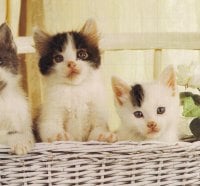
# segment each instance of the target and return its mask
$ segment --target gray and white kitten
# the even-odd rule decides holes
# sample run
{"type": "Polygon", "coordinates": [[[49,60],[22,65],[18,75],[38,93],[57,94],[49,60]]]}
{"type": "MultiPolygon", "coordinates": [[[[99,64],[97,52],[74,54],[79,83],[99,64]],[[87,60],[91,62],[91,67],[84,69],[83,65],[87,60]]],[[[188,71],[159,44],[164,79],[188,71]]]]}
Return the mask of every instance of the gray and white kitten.
{"type": "Polygon", "coordinates": [[[50,35],[38,29],[34,34],[34,38],[36,49],[39,54],[39,65],[40,71],[44,78],[45,85],[44,94],[44,100],[38,122],[38,129],[41,140],[45,142],[50,142],[58,140],[69,140],[82,141],[95,140],[112,142],[116,140],[116,136],[109,131],[108,124],[108,114],[107,110],[105,89],[101,78],[100,67],[101,62],[100,51],[98,45],[99,39],[96,24],[93,20],[88,20],[80,31],[75,31],[60,33],[54,35],[50,35]]]}
{"type": "Polygon", "coordinates": [[[25,154],[30,151],[34,143],[34,139],[31,128],[32,122],[26,98],[22,89],[20,86],[20,76],[18,72],[18,65],[19,61],[17,55],[16,46],[13,40],[11,31],[5,23],[0,26],[0,144],[9,145],[12,153],[19,154],[25,154]]]}
{"type": "Polygon", "coordinates": [[[174,70],[172,66],[168,66],[162,73],[160,77],[157,81],[151,83],[147,83],[135,84],[131,86],[117,77],[112,77],[112,85],[115,99],[115,103],[118,114],[121,120],[121,125],[117,132],[119,140],[126,140],[141,141],[152,140],[169,142],[173,142],[178,140],[178,132],[177,128],[179,121],[180,117],[179,96],[176,85],[176,79],[174,70]]]}

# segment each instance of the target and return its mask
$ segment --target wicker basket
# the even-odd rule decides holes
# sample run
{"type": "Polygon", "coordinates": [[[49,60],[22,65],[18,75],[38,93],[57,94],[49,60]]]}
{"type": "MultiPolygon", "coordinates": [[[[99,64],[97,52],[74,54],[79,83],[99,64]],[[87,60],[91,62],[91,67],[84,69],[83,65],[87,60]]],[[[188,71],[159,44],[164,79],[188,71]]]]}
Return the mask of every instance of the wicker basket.
{"type": "Polygon", "coordinates": [[[1,146],[0,151],[0,185],[18,186],[25,185],[43,186],[52,185],[92,185],[115,185],[153,186],[168,185],[172,186],[195,185],[200,185],[200,142],[189,143],[187,142],[180,142],[175,144],[157,143],[145,143],[123,142],[118,142],[113,144],[93,142],[57,142],[50,144],[44,143],[36,144],[35,148],[27,155],[23,156],[9,155],[9,150],[6,146],[1,146]]]}

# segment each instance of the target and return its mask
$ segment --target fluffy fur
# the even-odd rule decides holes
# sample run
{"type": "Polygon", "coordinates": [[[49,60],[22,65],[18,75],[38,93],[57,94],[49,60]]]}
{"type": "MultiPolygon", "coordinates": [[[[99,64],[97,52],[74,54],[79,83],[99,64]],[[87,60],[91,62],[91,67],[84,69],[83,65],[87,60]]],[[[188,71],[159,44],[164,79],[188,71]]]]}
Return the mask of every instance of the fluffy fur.
{"type": "Polygon", "coordinates": [[[115,99],[115,103],[119,116],[121,120],[121,125],[118,131],[118,140],[131,140],[138,141],[155,140],[169,142],[173,142],[178,140],[177,126],[179,122],[180,115],[179,104],[179,96],[177,92],[175,74],[172,66],[168,66],[162,73],[159,80],[155,82],[151,83],[136,84],[130,87],[127,83],[116,77],[112,77],[112,85],[114,93],[115,99]]]}
{"type": "Polygon", "coordinates": [[[13,41],[12,35],[10,29],[5,23],[0,26],[0,143],[8,145],[11,147],[11,152],[18,154],[26,154],[32,147],[34,143],[34,140],[31,127],[32,123],[30,114],[26,98],[22,89],[19,85],[20,77],[18,73],[18,61],[15,43],[13,41]]]}
{"type": "Polygon", "coordinates": [[[50,142],[58,140],[71,140],[80,141],[95,140],[112,142],[116,140],[115,135],[109,132],[107,124],[108,117],[107,114],[106,98],[103,85],[100,74],[100,52],[98,46],[98,35],[96,25],[93,20],[88,20],[80,32],[70,32],[60,33],[52,36],[40,30],[35,30],[34,37],[35,45],[40,57],[39,60],[39,65],[40,71],[43,75],[45,84],[44,101],[41,109],[41,113],[37,122],[39,126],[37,126],[41,140],[45,142],[50,142]]]}

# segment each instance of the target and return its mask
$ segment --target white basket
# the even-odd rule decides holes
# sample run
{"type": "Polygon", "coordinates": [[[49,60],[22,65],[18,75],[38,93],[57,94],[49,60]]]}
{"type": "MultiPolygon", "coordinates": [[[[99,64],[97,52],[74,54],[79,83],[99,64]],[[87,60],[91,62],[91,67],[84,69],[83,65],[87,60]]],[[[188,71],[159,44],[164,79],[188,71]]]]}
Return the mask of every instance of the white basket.
{"type": "Polygon", "coordinates": [[[113,144],[94,142],[56,142],[51,144],[45,143],[38,143],[32,151],[32,152],[24,156],[8,155],[9,150],[6,146],[1,146],[0,151],[0,185],[18,186],[27,185],[41,186],[54,185],[85,185],[89,186],[104,185],[114,185],[155,186],[162,186],[166,185],[175,186],[189,185],[188,186],[200,185],[200,142],[189,143],[187,142],[180,142],[175,144],[157,143],[152,143],[118,142],[113,144]]]}

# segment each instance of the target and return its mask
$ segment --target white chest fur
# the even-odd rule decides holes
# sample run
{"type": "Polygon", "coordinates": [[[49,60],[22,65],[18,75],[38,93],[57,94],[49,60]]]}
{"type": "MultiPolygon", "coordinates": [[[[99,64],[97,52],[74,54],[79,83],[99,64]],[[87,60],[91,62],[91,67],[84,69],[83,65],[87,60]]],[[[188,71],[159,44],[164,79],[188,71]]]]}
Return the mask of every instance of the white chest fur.
{"type": "Polygon", "coordinates": [[[48,133],[48,129],[51,130],[50,128],[62,127],[66,132],[69,132],[73,140],[79,141],[83,141],[87,140],[89,134],[93,127],[94,123],[98,122],[96,121],[97,116],[103,123],[107,123],[107,113],[105,103],[105,97],[104,87],[100,75],[97,70],[90,79],[86,81],[79,85],[57,84],[52,86],[48,85],[46,91],[44,98],[45,98],[42,110],[42,113],[40,121],[40,134],[43,141],[45,141],[45,137],[42,137],[44,133],[48,133]],[[45,127],[41,126],[45,124],[45,127]]]}

